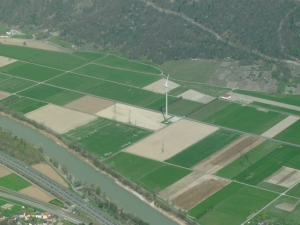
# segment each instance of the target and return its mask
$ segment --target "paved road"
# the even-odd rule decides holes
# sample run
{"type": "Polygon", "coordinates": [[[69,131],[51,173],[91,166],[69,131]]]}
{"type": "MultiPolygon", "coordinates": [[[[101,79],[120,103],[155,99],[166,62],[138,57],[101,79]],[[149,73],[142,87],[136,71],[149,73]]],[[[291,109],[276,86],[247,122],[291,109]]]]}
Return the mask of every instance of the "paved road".
{"type": "Polygon", "coordinates": [[[32,168],[24,163],[16,159],[9,156],[2,152],[0,152],[0,160],[1,162],[14,170],[18,171],[25,175],[32,180],[46,187],[50,188],[53,192],[67,200],[89,215],[101,224],[106,225],[119,225],[118,223],[104,213],[102,212],[92,205],[85,201],[80,197],[70,191],[41,173],[32,168]]]}

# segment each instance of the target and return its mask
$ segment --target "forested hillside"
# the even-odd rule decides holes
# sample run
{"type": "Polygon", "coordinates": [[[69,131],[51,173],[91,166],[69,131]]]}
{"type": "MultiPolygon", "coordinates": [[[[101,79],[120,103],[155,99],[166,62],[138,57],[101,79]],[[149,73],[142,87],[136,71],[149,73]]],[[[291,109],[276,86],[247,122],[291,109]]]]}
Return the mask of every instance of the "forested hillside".
{"type": "Polygon", "coordinates": [[[30,28],[35,30],[38,38],[46,38],[54,34],[59,33],[62,39],[80,46],[87,43],[92,44],[96,49],[107,50],[116,50],[122,52],[132,58],[145,58],[160,64],[167,60],[174,59],[200,58],[221,59],[228,57],[240,60],[252,60],[261,58],[274,60],[281,59],[290,59],[295,60],[300,57],[299,39],[300,23],[299,2],[290,0],[229,0],[225,1],[217,0],[125,0],[48,0],[44,1],[32,0],[8,0],[0,2],[0,23],[21,28],[30,28]]]}

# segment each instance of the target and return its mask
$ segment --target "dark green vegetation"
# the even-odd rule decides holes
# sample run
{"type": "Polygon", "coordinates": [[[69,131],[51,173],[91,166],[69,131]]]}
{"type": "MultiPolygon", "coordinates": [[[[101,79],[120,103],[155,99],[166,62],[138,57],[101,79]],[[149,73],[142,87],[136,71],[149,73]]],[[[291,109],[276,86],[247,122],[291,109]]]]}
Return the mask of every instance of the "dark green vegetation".
{"type": "Polygon", "coordinates": [[[203,83],[208,82],[213,74],[216,70],[221,64],[220,62],[210,61],[202,61],[194,60],[196,61],[188,60],[183,60],[181,61],[170,61],[166,62],[162,65],[159,67],[163,70],[164,74],[166,74],[170,73],[170,78],[175,80],[174,81],[176,82],[176,80],[182,80],[190,82],[194,82],[203,83]]]}
{"type": "Polygon", "coordinates": [[[2,111],[13,111],[20,112],[24,114],[25,114],[46,105],[46,103],[23,97],[15,95],[12,95],[4,99],[0,100],[0,107],[2,111]]]}
{"type": "Polygon", "coordinates": [[[102,118],[98,118],[82,126],[76,128],[70,131],[63,135],[67,139],[72,142],[77,142],[85,147],[92,153],[102,157],[106,153],[115,153],[143,138],[152,133],[151,132],[137,127],[102,118]]]}
{"type": "MultiPolygon", "coordinates": [[[[202,107],[203,107],[204,104],[197,102],[192,101],[184,99],[180,98],[182,99],[178,99],[170,103],[168,103],[168,112],[175,115],[181,116],[185,116],[197,110],[202,107]]],[[[165,111],[165,107],[163,107],[163,111],[165,111]]]]}
{"type": "Polygon", "coordinates": [[[188,212],[188,214],[196,218],[199,223],[205,225],[215,224],[222,225],[228,225],[226,224],[236,225],[240,224],[246,220],[251,214],[264,206],[270,202],[279,195],[270,192],[236,183],[233,182],[203,201],[195,207],[188,212]]]}
{"type": "Polygon", "coordinates": [[[294,168],[299,170],[300,168],[299,162],[300,156],[300,148],[294,146],[286,145],[281,145],[274,149],[263,157],[255,162],[249,161],[245,166],[244,170],[238,174],[233,177],[232,179],[248,184],[253,185],[257,185],[265,179],[270,176],[277,171],[283,166],[294,168]]]}
{"type": "Polygon", "coordinates": [[[188,88],[181,86],[180,86],[176,88],[171,90],[170,92],[169,90],[169,94],[175,96],[177,96],[189,90],[188,88]]]}
{"type": "Polygon", "coordinates": [[[212,115],[208,117],[204,120],[205,122],[212,123],[234,129],[240,130],[246,132],[257,134],[261,134],[288,116],[279,113],[270,111],[266,112],[260,111],[252,107],[246,106],[242,106],[238,104],[233,103],[212,115]]]}
{"type": "Polygon", "coordinates": [[[208,157],[232,142],[233,141],[240,137],[240,134],[232,131],[224,130],[220,129],[210,135],[202,140],[191,146],[186,149],[178,154],[167,160],[166,159],[167,162],[186,167],[191,167],[195,165],[204,159],[208,157]]]}
{"type": "Polygon", "coordinates": [[[231,179],[238,174],[244,172],[242,171],[247,171],[247,168],[258,161],[259,160],[267,155],[271,152],[276,148],[280,147],[280,143],[273,141],[267,140],[250,151],[245,154],[244,154],[233,162],[217,172],[216,175],[226,178],[231,179]]]}
{"type": "MultiPolygon", "coordinates": [[[[74,71],[74,73],[76,73],[88,75],[94,77],[100,78],[106,80],[115,82],[123,84],[130,85],[138,87],[143,87],[156,81],[160,79],[160,76],[156,75],[152,75],[141,73],[130,71],[112,68],[104,66],[94,64],[90,64],[88,65],[80,68],[74,71]]],[[[106,56],[104,59],[107,58],[106,56]]]]}
{"type": "Polygon", "coordinates": [[[85,52],[75,51],[73,54],[80,57],[84,58],[88,60],[92,60],[93,61],[101,58],[107,55],[105,53],[91,52],[85,52]]]}
{"type": "Polygon", "coordinates": [[[6,67],[2,67],[2,71],[3,70],[7,71],[8,74],[13,75],[19,77],[28,79],[41,82],[63,73],[61,70],[59,70],[48,68],[41,66],[35,65],[28,63],[22,63],[22,64],[18,66],[14,66],[12,63],[13,68],[9,69],[10,65],[9,65],[6,67]]]}
{"type": "Polygon", "coordinates": [[[2,130],[0,126],[0,147],[1,151],[22,161],[30,165],[38,163],[44,161],[42,151],[44,150],[40,147],[36,147],[27,141],[23,139],[20,139],[11,134],[11,132],[3,130],[2,130]]]}
{"type": "Polygon", "coordinates": [[[50,203],[57,206],[64,208],[65,208],[65,207],[64,203],[57,199],[54,199],[49,202],[50,203]]]}
{"type": "Polygon", "coordinates": [[[5,75],[0,73],[0,82],[1,82],[10,78],[12,76],[5,75]]]}
{"type": "Polygon", "coordinates": [[[8,79],[6,79],[2,81],[0,81],[0,90],[7,92],[14,93],[22,90],[32,86],[36,84],[35,82],[29,81],[15,77],[11,77],[8,79]]]}
{"type": "Polygon", "coordinates": [[[295,197],[300,198],[300,183],[298,183],[298,184],[288,191],[287,194],[295,197]]]}
{"type": "Polygon", "coordinates": [[[112,55],[107,55],[107,56],[100,59],[95,63],[97,63],[103,65],[107,65],[107,66],[119,68],[126,69],[134,71],[144,72],[146,73],[161,74],[161,71],[153,66],[149,65],[150,64],[145,64],[134,61],[129,60],[124,58],[120,58],[120,57],[112,55]]]}
{"type": "Polygon", "coordinates": [[[290,212],[280,209],[276,208],[276,206],[280,204],[285,203],[293,205],[297,203],[298,199],[292,198],[288,196],[282,196],[276,200],[260,213],[252,219],[251,218],[251,223],[256,224],[260,222],[266,221],[270,221],[272,225],[273,224],[295,225],[299,224],[300,218],[300,208],[298,203],[297,207],[294,210],[290,212]]]}
{"type": "Polygon", "coordinates": [[[70,91],[55,87],[41,84],[40,85],[34,86],[34,87],[21,92],[19,94],[23,96],[43,101],[59,105],[64,105],[79,98],[84,96],[84,94],[81,94],[76,92],[70,91]]]}
{"type": "MultiPolygon", "coordinates": [[[[161,94],[157,94],[149,91],[123,85],[101,80],[94,78],[86,77],[71,73],[67,73],[52,80],[47,83],[49,83],[58,86],[79,91],[98,96],[103,97],[114,100],[137,105],[156,110],[165,105],[165,96],[161,94]]],[[[169,97],[169,103],[176,99],[173,97],[169,97]]]]}
{"type": "Polygon", "coordinates": [[[104,161],[109,165],[110,165],[117,171],[124,176],[128,178],[142,187],[148,190],[151,190],[156,192],[165,188],[180,179],[192,172],[189,170],[166,164],[156,161],[134,155],[126,153],[121,152],[116,155],[104,161]]]}
{"type": "Polygon", "coordinates": [[[0,44],[0,55],[24,61],[42,65],[60,69],[68,70],[73,69],[80,66],[87,62],[87,61],[81,58],[71,54],[59,52],[49,51],[20,46],[16,46],[0,44]]]}
{"type": "Polygon", "coordinates": [[[257,107],[259,107],[272,110],[277,111],[284,113],[292,114],[300,116],[300,111],[289,109],[282,107],[266,104],[258,102],[252,102],[251,105],[257,107]]]}
{"type": "Polygon", "coordinates": [[[287,142],[293,143],[296,144],[300,144],[300,119],[293,124],[288,127],[273,138],[287,142]]]}
{"type": "Polygon", "coordinates": [[[13,173],[6,176],[0,178],[0,186],[11,190],[18,191],[30,186],[31,184],[27,181],[17,175],[13,173]]]}
{"type": "Polygon", "coordinates": [[[298,95],[282,94],[280,95],[268,93],[257,92],[242,90],[234,90],[234,92],[242,94],[260,98],[266,99],[291,105],[300,106],[300,96],[298,95]]]}
{"type": "Polygon", "coordinates": [[[189,115],[187,116],[190,118],[201,121],[207,118],[217,112],[223,109],[232,103],[229,103],[231,102],[219,100],[217,99],[205,105],[205,106],[189,115]]]}

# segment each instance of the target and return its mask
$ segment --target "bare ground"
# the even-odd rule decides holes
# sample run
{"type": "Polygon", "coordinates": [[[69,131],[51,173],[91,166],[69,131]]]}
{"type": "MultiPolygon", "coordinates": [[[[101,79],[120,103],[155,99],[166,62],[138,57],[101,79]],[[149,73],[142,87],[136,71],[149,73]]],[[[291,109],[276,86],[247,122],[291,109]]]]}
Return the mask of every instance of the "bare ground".
{"type": "Polygon", "coordinates": [[[30,186],[26,188],[19,191],[19,193],[24,194],[29,196],[40,200],[46,202],[48,202],[54,199],[54,198],[55,197],[51,196],[39,188],[35,186],[31,185],[33,186],[30,186]]]}
{"type": "Polygon", "coordinates": [[[175,155],[191,145],[204,138],[217,130],[219,128],[208,125],[183,119],[166,127],[162,129],[132,146],[126,149],[126,151],[144,157],[149,158],[160,161],[163,161],[175,155]]]}
{"type": "Polygon", "coordinates": [[[65,105],[65,107],[72,109],[73,109],[91,114],[96,114],[96,113],[105,109],[115,104],[114,103],[114,102],[107,100],[91,96],[85,96],[65,105]]]}
{"type": "Polygon", "coordinates": [[[54,51],[61,52],[71,52],[70,50],[64,49],[54,45],[52,43],[45,41],[33,40],[17,38],[12,38],[0,37],[0,41],[2,44],[15,45],[19,46],[23,46],[24,41],[26,42],[26,46],[32,48],[36,48],[41,49],[54,51]]]}
{"type": "Polygon", "coordinates": [[[2,67],[6,65],[10,64],[17,61],[17,60],[1,56],[0,57],[0,67],[2,67]]]}
{"type": "Polygon", "coordinates": [[[300,171],[292,168],[286,167],[285,166],[283,167],[265,180],[265,182],[266,182],[278,185],[289,188],[291,187],[299,181],[300,181],[300,171]]]}
{"type": "Polygon", "coordinates": [[[204,94],[193,90],[191,89],[179,95],[178,97],[183,97],[181,98],[185,99],[198,102],[205,104],[209,103],[210,102],[216,98],[208,95],[206,95],[204,94]]]}
{"type": "Polygon", "coordinates": [[[282,203],[278,205],[277,205],[274,207],[285,211],[291,212],[295,209],[298,204],[299,204],[300,200],[295,204],[283,203],[282,203]]]}
{"type": "Polygon", "coordinates": [[[127,123],[152,130],[158,130],[166,126],[166,124],[162,123],[164,120],[163,115],[160,113],[155,112],[148,110],[143,109],[136,107],[123,104],[119,103],[116,103],[116,104],[98,112],[96,115],[106,118],[111,119],[122,122],[127,123]]]}
{"type": "Polygon", "coordinates": [[[4,92],[0,91],[0,100],[10,95],[9,93],[4,92]]]}
{"type": "Polygon", "coordinates": [[[94,116],[80,112],[50,104],[47,105],[38,109],[27,114],[26,115],[27,118],[34,120],[39,123],[41,123],[50,128],[56,132],[61,134],[66,132],[79,126],[87,123],[91,121],[97,117],[95,116],[94,116]]]}
{"type": "Polygon", "coordinates": [[[11,209],[12,205],[13,207],[14,205],[15,204],[7,203],[2,206],[1,207],[1,208],[6,209],[11,209]]]}
{"type": "Polygon", "coordinates": [[[248,135],[245,135],[233,142],[224,148],[201,162],[193,167],[194,170],[205,171],[206,173],[213,174],[217,172],[219,170],[232,162],[243,154],[249,151],[263,142],[265,139],[252,136],[248,135]]]}
{"type": "Polygon", "coordinates": [[[58,183],[67,188],[69,187],[65,180],[50,166],[48,164],[42,163],[38,163],[40,164],[33,165],[32,167],[42,173],[58,183]]]}
{"type": "MultiPolygon", "coordinates": [[[[165,87],[166,79],[164,78],[162,79],[157,81],[151,84],[144,87],[143,89],[158,93],[164,94],[165,92],[165,87]]],[[[169,80],[168,83],[168,91],[169,91],[176,88],[176,87],[181,86],[169,80]]]]}
{"type": "Polygon", "coordinates": [[[11,171],[4,167],[0,165],[0,178],[8,175],[12,173],[11,171]]]}

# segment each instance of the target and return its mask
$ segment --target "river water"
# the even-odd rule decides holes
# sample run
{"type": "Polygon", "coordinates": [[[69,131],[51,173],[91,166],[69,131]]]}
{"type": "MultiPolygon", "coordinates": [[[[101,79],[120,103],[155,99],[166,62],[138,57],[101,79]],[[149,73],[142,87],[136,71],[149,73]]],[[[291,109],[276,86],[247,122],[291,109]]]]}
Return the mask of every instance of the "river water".
{"type": "Polygon", "coordinates": [[[0,127],[11,130],[13,134],[30,142],[35,145],[41,145],[44,149],[44,153],[51,158],[56,158],[59,164],[67,166],[69,172],[74,175],[76,180],[86,181],[87,183],[99,185],[102,192],[105,192],[108,197],[116,202],[126,211],[134,214],[152,225],[176,225],[176,223],[158,212],[132,194],[115,184],[113,180],[102,174],[86,163],[82,161],[50,139],[44,136],[37,131],[7,117],[0,115],[0,127]]]}

